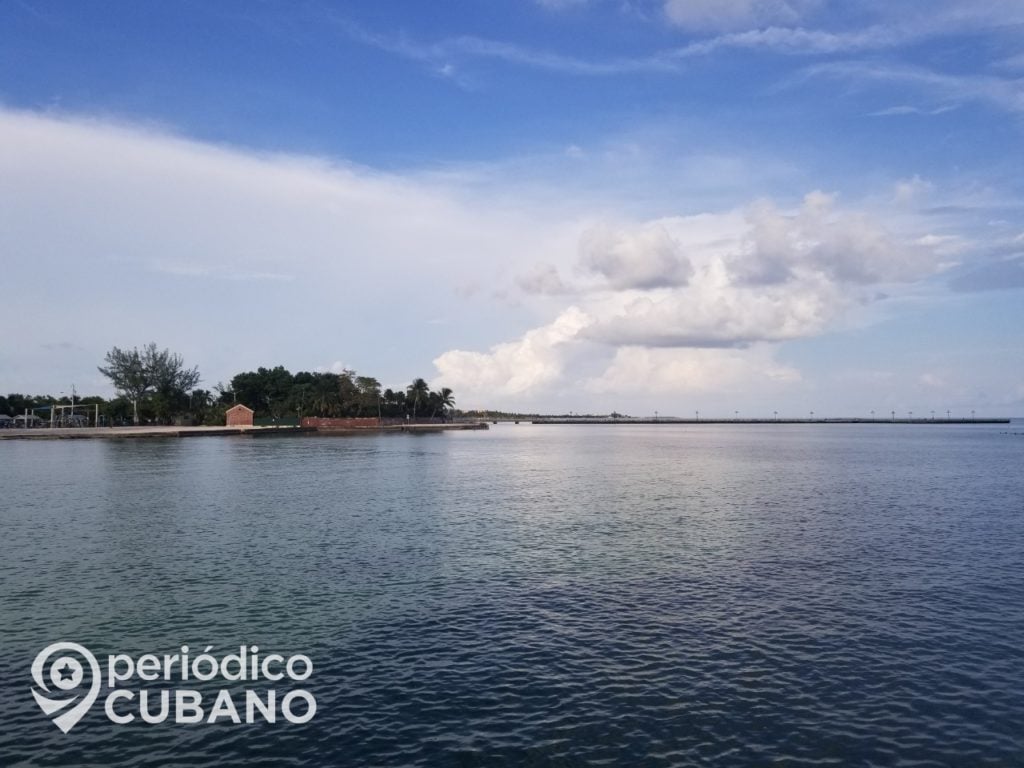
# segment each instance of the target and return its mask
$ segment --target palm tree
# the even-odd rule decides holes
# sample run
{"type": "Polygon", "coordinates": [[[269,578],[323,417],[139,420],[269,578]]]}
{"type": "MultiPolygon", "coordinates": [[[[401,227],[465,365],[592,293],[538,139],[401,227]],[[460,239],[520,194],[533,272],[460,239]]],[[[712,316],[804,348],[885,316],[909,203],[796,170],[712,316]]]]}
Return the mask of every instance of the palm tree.
{"type": "Polygon", "coordinates": [[[441,406],[443,413],[446,409],[452,411],[452,415],[454,419],[455,398],[452,390],[447,387],[443,387],[438,394],[439,405],[441,406]]]}
{"type": "Polygon", "coordinates": [[[412,400],[413,406],[412,416],[415,420],[417,408],[421,402],[425,401],[429,395],[430,391],[428,386],[424,379],[417,377],[407,389],[408,397],[412,400]]]}

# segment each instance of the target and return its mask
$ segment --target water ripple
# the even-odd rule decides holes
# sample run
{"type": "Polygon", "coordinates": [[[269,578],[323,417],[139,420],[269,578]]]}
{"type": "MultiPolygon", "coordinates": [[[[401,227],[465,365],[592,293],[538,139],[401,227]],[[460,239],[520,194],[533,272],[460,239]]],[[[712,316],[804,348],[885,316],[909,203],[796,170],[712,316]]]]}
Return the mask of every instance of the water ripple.
{"type": "Polygon", "coordinates": [[[1024,444],[983,428],[554,427],[519,425],[479,433],[339,439],[0,443],[1,485],[33,489],[0,500],[0,723],[0,766],[367,766],[1024,765],[1024,478],[1024,444]],[[310,724],[113,726],[97,707],[66,737],[42,716],[29,695],[31,659],[57,639],[72,639],[105,653],[173,652],[181,643],[229,649],[248,643],[313,657],[318,714],[310,724]]]}

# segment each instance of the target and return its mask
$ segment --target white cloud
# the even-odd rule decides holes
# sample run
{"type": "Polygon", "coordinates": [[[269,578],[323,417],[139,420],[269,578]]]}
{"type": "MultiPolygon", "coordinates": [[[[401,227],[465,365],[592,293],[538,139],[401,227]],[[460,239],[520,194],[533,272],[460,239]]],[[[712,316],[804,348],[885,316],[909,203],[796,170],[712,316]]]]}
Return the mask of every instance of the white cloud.
{"type": "Polygon", "coordinates": [[[792,25],[797,23],[818,4],[817,0],[666,0],[664,8],[666,16],[671,23],[688,29],[701,30],[734,30],[774,24],[792,25]]]}
{"type": "Polygon", "coordinates": [[[903,205],[919,202],[930,194],[934,189],[934,185],[928,181],[915,174],[912,178],[900,180],[894,185],[893,196],[893,201],[898,204],[903,205]]]}
{"type": "MultiPolygon", "coordinates": [[[[871,61],[843,61],[819,64],[808,68],[804,73],[809,76],[826,76],[858,82],[898,83],[915,87],[940,102],[934,109],[910,108],[916,112],[923,114],[940,114],[961,104],[981,102],[1000,110],[1012,113],[1024,113],[1024,92],[1019,79],[998,77],[989,75],[955,75],[942,73],[922,67],[893,64],[881,64],[871,61]]],[[[904,111],[895,112],[891,108],[873,114],[879,115],[908,114],[904,111]]]]}
{"type": "Polygon", "coordinates": [[[550,264],[542,264],[534,267],[528,272],[517,278],[517,283],[524,292],[532,294],[550,295],[566,294],[569,290],[563,282],[556,267],[550,264]]]}
{"type": "Polygon", "coordinates": [[[577,286],[573,306],[515,341],[495,346],[487,353],[452,351],[435,360],[443,382],[459,391],[521,395],[569,384],[580,372],[569,369],[568,360],[605,372],[586,381],[587,390],[596,393],[707,390],[746,380],[788,385],[800,380],[799,372],[774,361],[775,342],[812,337],[836,327],[854,309],[877,300],[893,284],[914,282],[938,271],[951,246],[946,237],[897,233],[884,226],[878,214],[839,207],[832,196],[814,191],[795,210],[782,210],[765,201],[743,211],[665,218],[628,227],[585,226],[580,233],[581,266],[600,279],[577,286]]]}
{"type": "Polygon", "coordinates": [[[792,385],[802,380],[799,371],[779,363],[774,359],[774,347],[762,345],[755,349],[742,351],[713,349],[651,349],[639,347],[625,347],[618,349],[611,363],[603,373],[587,382],[587,390],[597,393],[630,394],[640,389],[659,394],[688,395],[706,393],[722,394],[732,392],[772,389],[792,385]]]}
{"type": "Polygon", "coordinates": [[[479,297],[456,301],[457,285],[504,286],[527,254],[546,259],[557,215],[528,205],[509,210],[489,199],[468,199],[444,184],[305,157],[271,155],[209,145],[146,129],[83,118],[48,116],[0,109],[0,252],[4,253],[5,284],[21,286],[0,301],[0,319],[7,328],[27,324],[23,343],[72,338],[85,349],[73,362],[69,356],[41,364],[24,356],[3,367],[7,386],[44,391],[55,387],[49,379],[82,381],[111,345],[128,346],[154,341],[179,351],[212,382],[258,365],[284,364],[294,369],[341,357],[388,382],[423,372],[438,350],[452,346],[458,328],[471,328],[462,335],[481,338],[479,318],[497,311],[481,307],[479,297]],[[452,317],[451,330],[431,329],[429,345],[419,329],[438,316],[452,317]]]}
{"type": "Polygon", "coordinates": [[[433,361],[440,375],[433,385],[455,387],[468,400],[480,397],[492,398],[519,395],[540,389],[557,381],[564,372],[565,346],[577,337],[581,329],[587,325],[589,318],[576,307],[568,307],[551,324],[527,332],[519,341],[494,345],[488,353],[454,350],[445,353],[433,361]]]}
{"type": "Polygon", "coordinates": [[[731,269],[742,280],[758,284],[771,284],[789,281],[808,275],[817,275],[835,283],[867,284],[912,281],[934,272],[938,266],[934,252],[919,242],[899,238],[882,226],[876,218],[860,211],[839,211],[832,196],[819,192],[808,194],[801,208],[793,215],[784,214],[767,202],[755,206],[749,214],[750,230],[743,253],[731,261],[731,269]]]}
{"type": "Polygon", "coordinates": [[[744,379],[794,387],[799,374],[774,359],[777,342],[827,333],[894,284],[928,277],[963,246],[959,240],[915,228],[912,210],[891,211],[891,190],[884,190],[886,208],[858,209],[818,192],[792,207],[769,202],[698,215],[624,219],[626,207],[581,196],[575,207],[560,202],[548,183],[543,194],[506,167],[472,177],[386,174],[311,158],[270,155],[207,145],[129,126],[0,110],[0,252],[5,253],[6,281],[21,288],[4,294],[0,322],[21,329],[18,350],[0,350],[9,387],[53,390],[51,380],[83,382],[107,348],[155,341],[183,353],[212,382],[261,364],[305,368],[315,361],[344,360],[393,387],[421,373],[435,357],[439,385],[452,386],[464,404],[494,405],[499,397],[533,398],[540,407],[552,391],[616,394],[634,382],[635,390],[710,391],[744,379]],[[79,352],[34,357],[22,351],[56,339],[73,339],[79,352]],[[517,305],[497,306],[486,298],[509,291],[518,280],[517,305]],[[61,275],[60,302],[54,300],[52,275],[61,275]]]}
{"type": "Polygon", "coordinates": [[[758,341],[776,341],[806,337],[820,333],[847,305],[847,300],[835,287],[822,280],[810,280],[786,286],[746,287],[731,283],[722,263],[709,264],[688,289],[644,294],[632,293],[604,298],[601,302],[600,313],[584,333],[587,338],[614,346],[641,345],[652,347],[742,347],[758,341]]]}
{"type": "Polygon", "coordinates": [[[621,289],[637,288],[641,289],[685,285],[693,273],[693,267],[683,253],[680,243],[672,237],[664,227],[656,223],[630,231],[597,226],[583,233],[580,244],[580,264],[586,270],[604,277],[612,288],[621,289]]]}
{"type": "Polygon", "coordinates": [[[557,11],[561,11],[582,6],[587,5],[589,0],[535,0],[536,4],[549,10],[557,11]]]}
{"type": "MultiPolygon", "coordinates": [[[[878,3],[864,9],[874,22],[861,27],[828,29],[810,27],[806,24],[824,4],[823,0],[660,0],[665,21],[689,32],[708,34],[682,46],[608,58],[586,58],[530,47],[516,42],[464,35],[419,42],[404,34],[396,36],[371,32],[348,20],[329,13],[327,19],[357,41],[426,65],[430,71],[451,76],[460,71],[452,60],[489,59],[526,67],[579,76],[618,76],[641,73],[686,73],[685,60],[729,49],[759,50],[782,55],[823,55],[898,48],[916,42],[969,30],[992,35],[1004,29],[1013,35],[1013,25],[1024,22],[1024,12],[1018,0],[967,4],[959,0],[934,1],[925,15],[909,5],[878,3]]],[[[588,0],[534,0],[537,4],[557,12],[589,5],[588,0]]],[[[1007,70],[1021,69],[1020,54],[995,63],[1007,70]]],[[[451,78],[462,87],[475,87],[474,83],[463,77],[451,78]]],[[[932,110],[920,109],[921,114],[937,114],[953,107],[943,106],[932,110]]],[[[619,9],[628,12],[629,2],[622,2],[619,9]]],[[[995,98],[1005,101],[1006,96],[997,93],[995,98]]]]}

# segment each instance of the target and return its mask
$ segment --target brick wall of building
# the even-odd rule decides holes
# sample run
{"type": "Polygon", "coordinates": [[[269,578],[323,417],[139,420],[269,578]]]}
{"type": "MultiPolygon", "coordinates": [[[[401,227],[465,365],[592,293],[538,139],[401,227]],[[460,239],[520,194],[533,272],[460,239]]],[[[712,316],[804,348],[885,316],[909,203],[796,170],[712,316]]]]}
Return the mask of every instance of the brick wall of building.
{"type": "Polygon", "coordinates": [[[238,405],[226,410],[226,427],[240,427],[253,426],[253,411],[241,405],[238,405]]]}

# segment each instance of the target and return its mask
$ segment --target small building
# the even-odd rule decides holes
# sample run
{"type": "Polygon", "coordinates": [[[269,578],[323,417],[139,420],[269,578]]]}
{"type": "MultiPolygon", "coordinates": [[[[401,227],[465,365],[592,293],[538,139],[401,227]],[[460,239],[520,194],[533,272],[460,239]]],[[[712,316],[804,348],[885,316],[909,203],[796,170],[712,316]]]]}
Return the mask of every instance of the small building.
{"type": "Polygon", "coordinates": [[[242,404],[237,404],[226,411],[226,427],[252,427],[253,423],[254,411],[242,404]]]}

